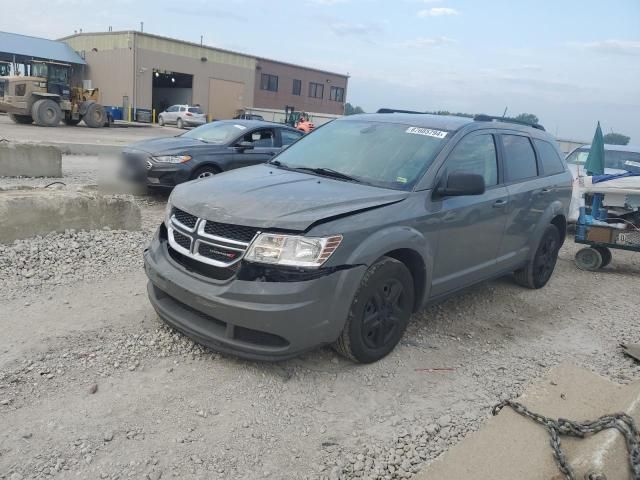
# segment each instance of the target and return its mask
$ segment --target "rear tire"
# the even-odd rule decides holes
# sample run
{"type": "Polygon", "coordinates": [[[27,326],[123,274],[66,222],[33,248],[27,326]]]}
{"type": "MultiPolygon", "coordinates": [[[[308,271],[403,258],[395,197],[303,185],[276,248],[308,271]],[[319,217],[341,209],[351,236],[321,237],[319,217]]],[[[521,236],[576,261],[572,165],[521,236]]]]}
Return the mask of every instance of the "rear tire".
{"type": "Polygon", "coordinates": [[[91,128],[99,128],[104,126],[107,122],[107,118],[106,113],[103,107],[97,103],[93,103],[88,107],[86,112],[82,118],[86,125],[91,128]]]}
{"type": "Polygon", "coordinates": [[[599,250],[595,248],[583,248],[576,253],[575,258],[575,262],[578,268],[582,270],[591,271],[595,271],[603,266],[603,259],[601,254],[599,250]]]}
{"type": "Polygon", "coordinates": [[[558,228],[554,225],[548,225],[538,245],[535,255],[529,261],[525,267],[513,273],[516,281],[521,286],[533,289],[538,289],[544,287],[550,279],[556,264],[561,243],[560,234],[558,228]]]}
{"type": "Polygon", "coordinates": [[[9,114],[9,117],[14,123],[19,124],[29,124],[33,123],[33,117],[29,115],[9,114]]]}
{"type": "Polygon", "coordinates": [[[361,363],[370,363],[379,360],[392,351],[404,334],[414,307],[414,287],[412,275],[403,263],[390,257],[383,257],[366,271],[355,295],[343,330],[334,345],[336,351],[349,359],[361,363]]]}
{"type": "Polygon", "coordinates": [[[62,111],[57,103],[50,99],[40,99],[35,102],[32,107],[32,117],[37,125],[47,127],[54,127],[58,125],[62,117],[62,111]]]}
{"type": "Polygon", "coordinates": [[[612,259],[612,253],[610,249],[606,247],[600,246],[594,246],[593,248],[599,252],[602,258],[602,263],[600,267],[601,268],[603,268],[610,264],[610,263],[612,259]]]}
{"type": "Polygon", "coordinates": [[[181,129],[185,128],[184,127],[182,119],[178,118],[177,121],[177,128],[181,129]]]}

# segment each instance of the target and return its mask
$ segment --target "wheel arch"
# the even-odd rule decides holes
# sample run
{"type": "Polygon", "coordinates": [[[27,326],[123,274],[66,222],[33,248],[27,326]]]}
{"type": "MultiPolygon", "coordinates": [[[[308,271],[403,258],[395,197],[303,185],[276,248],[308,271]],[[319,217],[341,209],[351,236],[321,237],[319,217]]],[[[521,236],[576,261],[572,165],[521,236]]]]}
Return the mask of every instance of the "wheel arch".
{"type": "Polygon", "coordinates": [[[566,239],[567,229],[567,222],[566,217],[562,214],[557,214],[552,218],[550,223],[557,227],[560,234],[560,238],[561,246],[563,245],[566,239]]]}
{"type": "Polygon", "coordinates": [[[421,255],[416,251],[410,248],[401,248],[385,253],[384,256],[392,258],[399,261],[405,265],[411,274],[414,286],[414,301],[413,312],[419,310],[424,303],[426,290],[427,274],[426,265],[421,255]]]}
{"type": "Polygon", "coordinates": [[[433,265],[434,252],[431,243],[417,230],[403,226],[395,226],[378,231],[368,237],[361,243],[357,247],[349,257],[347,263],[352,265],[363,264],[369,267],[386,255],[403,263],[412,275],[414,281],[415,297],[414,311],[420,309],[426,301],[430,287],[430,275],[433,265]]]}
{"type": "Polygon", "coordinates": [[[210,160],[202,161],[193,167],[190,177],[192,179],[198,178],[196,176],[197,172],[201,170],[206,167],[210,167],[214,169],[219,173],[222,173],[224,170],[220,164],[214,161],[210,160]]]}

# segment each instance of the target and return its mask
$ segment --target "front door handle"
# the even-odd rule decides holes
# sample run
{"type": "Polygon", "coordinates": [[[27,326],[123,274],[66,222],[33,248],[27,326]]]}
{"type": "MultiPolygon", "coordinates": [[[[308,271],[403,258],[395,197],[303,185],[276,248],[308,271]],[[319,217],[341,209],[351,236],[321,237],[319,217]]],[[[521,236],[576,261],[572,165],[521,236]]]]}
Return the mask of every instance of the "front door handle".
{"type": "Polygon", "coordinates": [[[493,208],[502,208],[506,206],[508,202],[507,200],[501,199],[499,200],[498,200],[493,204],[493,208]]]}
{"type": "Polygon", "coordinates": [[[268,152],[268,153],[270,156],[274,156],[276,152],[270,151],[272,152],[268,152]]]}

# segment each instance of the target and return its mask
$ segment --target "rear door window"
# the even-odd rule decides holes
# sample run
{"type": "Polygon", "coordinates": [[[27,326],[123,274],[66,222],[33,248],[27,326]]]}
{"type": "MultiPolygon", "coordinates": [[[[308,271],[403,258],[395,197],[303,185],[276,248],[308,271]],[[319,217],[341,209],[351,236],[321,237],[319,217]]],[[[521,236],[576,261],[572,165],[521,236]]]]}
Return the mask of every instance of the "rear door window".
{"type": "Polygon", "coordinates": [[[184,107],[180,107],[180,112],[182,112],[186,111],[186,108],[184,107]]]}
{"type": "Polygon", "coordinates": [[[552,175],[564,172],[564,166],[560,157],[553,145],[549,142],[537,139],[534,139],[534,143],[540,156],[541,164],[544,175],[552,175]]]}
{"type": "Polygon", "coordinates": [[[501,137],[504,153],[505,183],[515,182],[530,178],[536,177],[538,174],[536,158],[533,147],[528,137],[519,135],[502,134],[501,137]]]}

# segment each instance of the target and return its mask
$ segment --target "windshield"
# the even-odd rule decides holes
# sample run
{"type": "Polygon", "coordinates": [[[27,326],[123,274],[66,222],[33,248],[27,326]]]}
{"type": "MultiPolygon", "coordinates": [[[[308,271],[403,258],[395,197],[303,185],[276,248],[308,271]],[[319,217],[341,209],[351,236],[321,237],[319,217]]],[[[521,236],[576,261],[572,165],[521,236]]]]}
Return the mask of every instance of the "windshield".
{"type": "Polygon", "coordinates": [[[243,125],[231,123],[213,122],[198,127],[180,136],[187,138],[194,138],[208,143],[217,144],[225,144],[229,142],[240,135],[240,134],[248,128],[243,125]]]}
{"type": "Polygon", "coordinates": [[[279,155],[276,160],[285,168],[329,169],[354,178],[355,180],[381,187],[405,190],[410,190],[420,178],[448,138],[447,132],[408,125],[357,120],[338,120],[330,123],[301,139],[279,155]]]}
{"type": "MultiPolygon", "coordinates": [[[[611,150],[605,150],[605,168],[611,169],[624,170],[634,173],[640,174],[640,152],[631,152],[611,150]]],[[[589,154],[589,149],[580,149],[571,153],[566,159],[567,163],[577,165],[581,167],[585,165],[589,154]]]]}
{"type": "Polygon", "coordinates": [[[201,111],[200,107],[189,107],[188,110],[189,112],[198,114],[202,114],[202,109],[201,111]]]}

